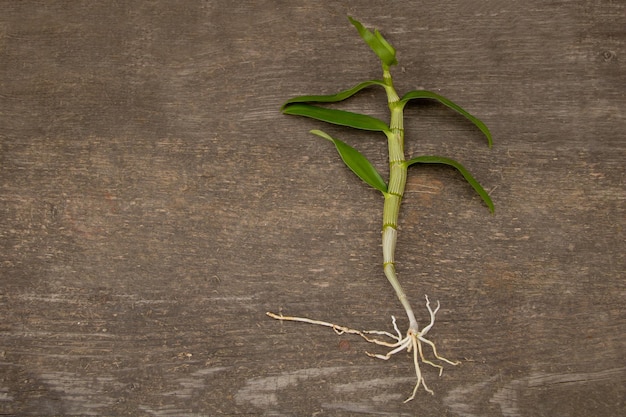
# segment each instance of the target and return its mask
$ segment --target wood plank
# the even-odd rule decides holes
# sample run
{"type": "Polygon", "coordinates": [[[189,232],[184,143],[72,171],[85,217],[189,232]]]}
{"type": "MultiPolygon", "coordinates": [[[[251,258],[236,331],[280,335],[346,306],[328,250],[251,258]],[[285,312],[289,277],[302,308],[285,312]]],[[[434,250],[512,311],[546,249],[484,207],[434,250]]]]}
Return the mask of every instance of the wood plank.
{"type": "MultiPolygon", "coordinates": [[[[212,0],[207,2],[1,2],[0,12],[0,415],[125,415],[144,416],[265,415],[615,416],[626,412],[625,214],[626,108],[626,10],[623,2],[595,0],[504,2],[430,1],[383,4],[212,0]],[[401,215],[397,257],[399,274],[423,325],[428,318],[423,295],[442,303],[430,337],[444,356],[462,361],[461,366],[423,370],[434,397],[420,390],[415,400],[403,405],[414,384],[409,353],[382,362],[363,355],[371,347],[356,336],[334,334],[331,329],[270,320],[265,311],[307,316],[360,329],[391,330],[391,314],[405,327],[403,312],[381,270],[380,235],[382,199],[340,164],[332,145],[306,133],[320,127],[357,147],[385,170],[385,138],[279,114],[280,103],[297,94],[330,93],[379,76],[378,63],[346,20],[347,13],[382,31],[398,50],[399,66],[393,74],[399,92],[425,87],[451,98],[488,123],[496,144],[490,151],[470,123],[434,104],[413,105],[406,111],[407,155],[442,154],[462,161],[490,191],[497,208],[492,217],[455,171],[436,167],[411,168],[401,215]]],[[[344,105],[386,119],[384,96],[372,88],[344,105]]]]}

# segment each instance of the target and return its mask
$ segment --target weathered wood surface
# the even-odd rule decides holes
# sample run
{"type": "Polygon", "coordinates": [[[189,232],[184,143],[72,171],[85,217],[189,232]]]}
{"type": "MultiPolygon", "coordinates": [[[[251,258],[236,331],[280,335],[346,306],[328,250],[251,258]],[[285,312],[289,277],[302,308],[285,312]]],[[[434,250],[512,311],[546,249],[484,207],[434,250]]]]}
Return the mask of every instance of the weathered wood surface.
{"type": "MultiPolygon", "coordinates": [[[[626,11],[623,1],[598,0],[505,2],[504,0],[411,2],[211,1],[0,2],[0,415],[119,415],[148,416],[258,415],[539,416],[614,416],[626,413],[625,203],[626,121],[626,11]],[[407,153],[444,154],[464,162],[491,192],[498,209],[493,217],[453,171],[431,167],[411,170],[403,209],[397,257],[400,276],[423,323],[428,320],[422,296],[441,301],[442,308],[431,334],[443,355],[464,360],[438,377],[434,369],[423,370],[435,396],[420,392],[414,402],[401,403],[414,386],[409,355],[400,354],[386,363],[364,356],[365,342],[321,328],[273,321],[264,315],[269,310],[333,321],[349,326],[390,330],[390,316],[404,314],[380,270],[380,220],[383,200],[342,166],[330,144],[306,132],[321,127],[357,146],[384,168],[384,138],[281,115],[277,110],[284,99],[302,93],[330,93],[380,75],[375,58],[346,20],[347,13],[382,31],[398,49],[400,65],[394,72],[399,92],[428,87],[453,99],[489,123],[496,147],[489,151],[479,133],[457,115],[435,105],[412,106],[407,112],[407,153]]],[[[372,89],[345,105],[385,117],[384,95],[372,89]]]]}

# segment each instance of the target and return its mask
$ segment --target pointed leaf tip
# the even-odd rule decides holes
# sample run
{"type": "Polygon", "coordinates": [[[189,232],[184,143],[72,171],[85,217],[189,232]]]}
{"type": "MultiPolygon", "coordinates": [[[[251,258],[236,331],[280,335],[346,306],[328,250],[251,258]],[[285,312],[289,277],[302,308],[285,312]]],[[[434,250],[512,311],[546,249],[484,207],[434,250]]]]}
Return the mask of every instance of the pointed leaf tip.
{"type": "Polygon", "coordinates": [[[370,47],[384,64],[388,66],[397,65],[396,50],[391,45],[377,30],[373,33],[362,25],[359,21],[349,16],[348,18],[352,25],[356,28],[363,39],[370,47]]]}
{"type": "Polygon", "coordinates": [[[430,155],[429,155],[415,157],[405,162],[407,167],[417,163],[438,164],[444,164],[456,168],[482,199],[489,209],[492,214],[495,212],[495,206],[489,195],[480,184],[462,164],[455,160],[450,158],[430,155]]]}
{"type": "Polygon", "coordinates": [[[407,93],[402,97],[401,102],[405,104],[412,99],[432,99],[437,101],[460,114],[475,125],[485,136],[488,142],[488,146],[491,148],[493,142],[491,132],[483,121],[476,117],[454,102],[447,98],[431,91],[423,90],[415,90],[407,93]]]}

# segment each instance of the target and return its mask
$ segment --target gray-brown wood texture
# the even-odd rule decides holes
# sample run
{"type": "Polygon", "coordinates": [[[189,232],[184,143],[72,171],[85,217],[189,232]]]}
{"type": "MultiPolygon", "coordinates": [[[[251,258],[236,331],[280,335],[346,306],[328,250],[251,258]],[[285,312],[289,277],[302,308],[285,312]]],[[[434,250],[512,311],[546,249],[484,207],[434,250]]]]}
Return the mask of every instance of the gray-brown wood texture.
{"type": "MultiPolygon", "coordinates": [[[[626,414],[625,200],[626,124],[626,8],[623,0],[522,1],[222,1],[4,1],[0,1],[0,415],[255,416],[614,416],[626,414]],[[383,33],[398,50],[399,66],[393,70],[398,91],[428,88],[453,99],[491,126],[496,146],[489,151],[480,132],[458,115],[433,103],[413,105],[406,111],[407,155],[438,154],[459,159],[486,186],[497,205],[493,217],[455,171],[434,167],[412,167],[402,208],[397,258],[399,274],[423,326],[428,318],[422,297],[426,294],[443,305],[430,335],[443,355],[463,362],[438,376],[435,368],[423,368],[434,397],[420,390],[414,402],[402,403],[414,386],[410,354],[400,354],[385,362],[363,355],[371,347],[357,337],[335,335],[330,329],[268,319],[266,310],[305,316],[358,328],[391,330],[390,315],[406,326],[402,308],[382,273],[380,237],[382,199],[343,166],[331,144],[307,133],[319,127],[357,147],[385,170],[386,138],[280,114],[280,103],[297,94],[332,93],[380,75],[378,62],[345,17],[349,14],[383,33]]],[[[343,106],[387,118],[384,93],[372,88],[343,106]]]]}

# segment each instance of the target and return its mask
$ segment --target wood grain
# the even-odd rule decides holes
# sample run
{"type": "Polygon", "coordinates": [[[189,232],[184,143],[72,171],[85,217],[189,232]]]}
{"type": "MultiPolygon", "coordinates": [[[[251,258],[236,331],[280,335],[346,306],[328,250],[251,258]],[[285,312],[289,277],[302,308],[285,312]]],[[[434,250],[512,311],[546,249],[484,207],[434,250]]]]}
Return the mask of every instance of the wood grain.
{"type": "MultiPolygon", "coordinates": [[[[0,415],[128,415],[139,416],[278,415],[586,416],[614,416],[626,413],[625,206],[626,10],[622,1],[596,0],[503,2],[498,0],[398,2],[212,1],[44,2],[0,1],[0,415]],[[397,258],[399,275],[423,324],[427,319],[423,294],[443,304],[431,336],[444,356],[463,361],[438,377],[435,369],[424,370],[435,396],[421,392],[413,403],[402,404],[414,385],[409,355],[398,355],[386,363],[366,357],[364,341],[323,328],[270,320],[265,311],[307,316],[361,329],[391,329],[390,316],[403,313],[380,269],[381,198],[341,165],[332,146],[306,133],[319,127],[357,147],[384,170],[385,138],[279,114],[280,103],[296,94],[330,93],[379,76],[378,63],[346,19],[347,13],[381,30],[398,50],[399,67],[393,71],[399,92],[425,87],[449,97],[485,121],[492,130],[496,146],[490,151],[472,125],[437,104],[412,105],[406,112],[407,155],[440,154],[460,160],[489,189],[497,207],[493,217],[452,170],[432,166],[411,169],[401,216],[397,258]]],[[[344,104],[385,119],[384,96],[373,88],[344,104]]]]}

